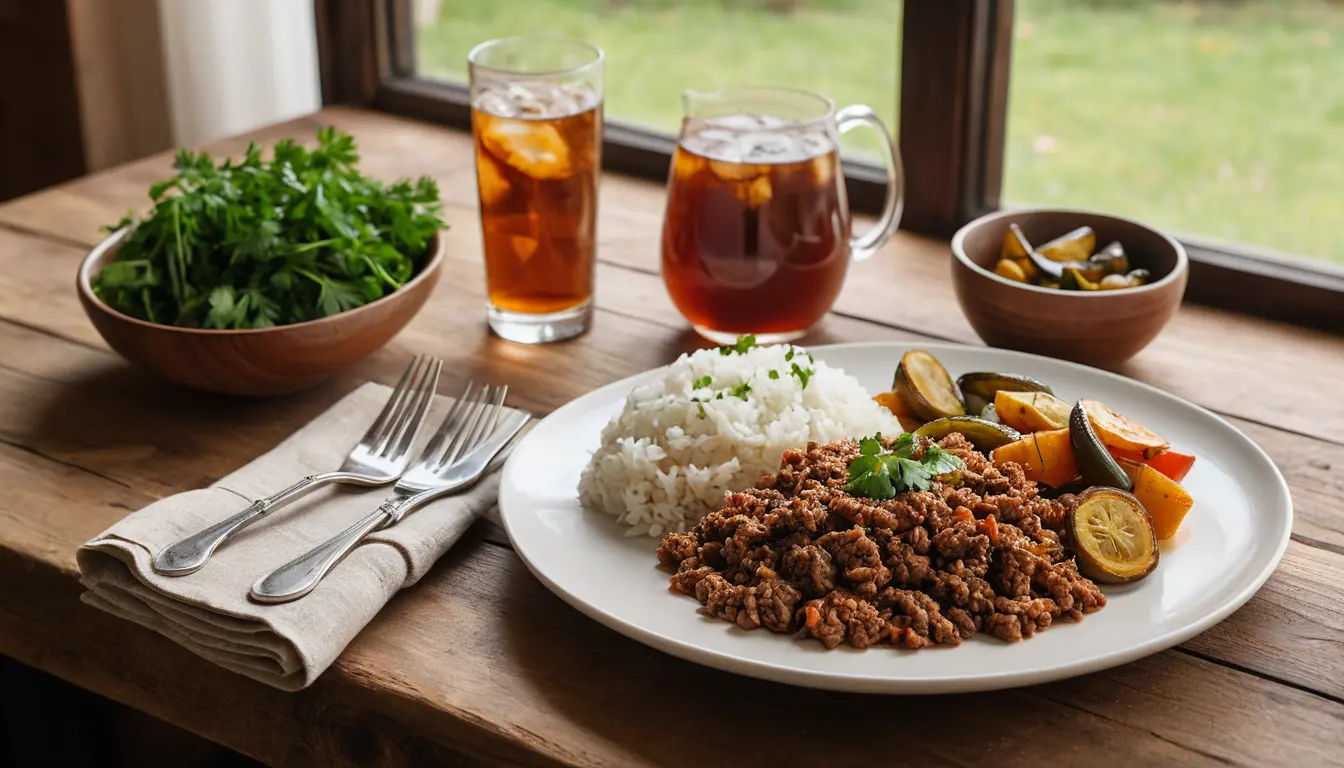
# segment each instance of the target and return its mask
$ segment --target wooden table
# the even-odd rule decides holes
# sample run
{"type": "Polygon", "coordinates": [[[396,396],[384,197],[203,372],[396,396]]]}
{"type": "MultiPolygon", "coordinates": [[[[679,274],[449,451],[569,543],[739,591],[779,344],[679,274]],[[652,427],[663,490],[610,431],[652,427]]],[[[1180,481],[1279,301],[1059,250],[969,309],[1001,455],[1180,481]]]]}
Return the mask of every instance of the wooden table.
{"type": "MultiPolygon", "coordinates": [[[[439,178],[447,204],[449,260],[437,294],[407,330],[373,358],[316,390],[282,399],[240,401],[182,390],[134,371],[106,347],[80,311],[73,287],[75,268],[104,225],[145,204],[147,186],[168,174],[168,156],[147,159],[0,206],[0,487],[0,652],[275,765],[552,764],[602,765],[907,764],[1323,764],[1344,762],[1344,608],[1344,339],[1194,306],[1184,307],[1159,340],[1120,370],[1220,413],[1268,450],[1291,483],[1296,515],[1292,539],[1281,566],[1256,597],[1228,620],[1184,645],[1121,668],[1053,684],[992,694],[909,698],[830,694],[735,677],[663,655],[607,630],[564,605],[529,574],[498,529],[483,524],[417,586],[398,595],[310,690],[288,695],[213,667],[147,630],[81,605],[73,550],[124,515],[166,495],[206,485],[262,452],[367,378],[390,382],[413,351],[446,358],[444,392],[471,376],[510,382],[516,403],[542,414],[604,383],[662,364],[701,344],[666,298],[657,269],[662,185],[609,176],[602,188],[596,319],[590,333],[572,342],[536,347],[515,346],[487,334],[470,139],[449,130],[369,112],[332,109],[208,147],[214,154],[239,153],[248,141],[310,136],[320,122],[355,133],[369,174],[387,178],[427,173],[439,178]]],[[[978,341],[955,306],[945,244],[903,234],[853,272],[835,311],[805,341],[815,343],[869,339],[978,341]]]]}

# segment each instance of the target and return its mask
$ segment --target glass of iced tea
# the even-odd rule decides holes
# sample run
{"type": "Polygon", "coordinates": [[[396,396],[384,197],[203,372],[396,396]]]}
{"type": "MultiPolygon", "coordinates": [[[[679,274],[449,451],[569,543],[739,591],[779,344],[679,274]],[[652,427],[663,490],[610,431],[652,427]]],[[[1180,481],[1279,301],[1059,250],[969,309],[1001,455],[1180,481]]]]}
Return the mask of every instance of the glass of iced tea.
{"type": "Polygon", "coordinates": [[[516,342],[538,343],[570,338],[587,329],[592,311],[597,193],[602,142],[603,52],[589,43],[561,38],[521,37],[490,41],[475,47],[468,56],[475,155],[489,299],[488,322],[497,335],[516,342]]]}
{"type": "Polygon", "coordinates": [[[837,112],[830,98],[790,88],[740,87],[707,94],[687,92],[684,97],[686,111],[672,165],[662,239],[662,273],[675,305],[703,337],[728,344],[743,334],[755,334],[760,343],[774,343],[798,338],[827,312],[837,298],[850,263],[871,256],[897,228],[902,206],[900,163],[887,129],[870,108],[856,104],[837,112]],[[854,238],[838,151],[839,135],[862,124],[878,131],[888,177],[885,208],[876,225],[854,238]]]}

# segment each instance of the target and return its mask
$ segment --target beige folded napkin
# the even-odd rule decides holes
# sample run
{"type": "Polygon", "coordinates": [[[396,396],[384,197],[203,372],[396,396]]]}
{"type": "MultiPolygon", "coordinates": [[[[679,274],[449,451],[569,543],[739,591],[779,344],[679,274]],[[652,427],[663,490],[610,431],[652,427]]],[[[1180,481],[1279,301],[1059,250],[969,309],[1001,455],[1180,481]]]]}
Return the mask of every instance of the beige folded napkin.
{"type": "MultiPolygon", "coordinates": [[[[153,629],[216,664],[285,690],[298,690],[311,684],[399,589],[415,584],[481,514],[495,506],[499,472],[493,472],[467,493],[439,499],[414,511],[393,527],[373,533],[304,598],[287,604],[260,605],[247,598],[250,587],[258,578],[336,534],[378,507],[392,487],[363,488],[347,485],[330,485],[270,514],[224,543],[199,571],[183,577],[164,577],[152,572],[151,559],[162,547],[245,508],[254,500],[276,492],[306,475],[336,469],[378,414],[390,394],[390,387],[368,382],[270,451],[209,487],[170,496],[133,513],[81,547],[76,554],[88,603],[153,629]]],[[[447,411],[452,399],[437,397],[418,440],[423,445],[447,411]]]]}

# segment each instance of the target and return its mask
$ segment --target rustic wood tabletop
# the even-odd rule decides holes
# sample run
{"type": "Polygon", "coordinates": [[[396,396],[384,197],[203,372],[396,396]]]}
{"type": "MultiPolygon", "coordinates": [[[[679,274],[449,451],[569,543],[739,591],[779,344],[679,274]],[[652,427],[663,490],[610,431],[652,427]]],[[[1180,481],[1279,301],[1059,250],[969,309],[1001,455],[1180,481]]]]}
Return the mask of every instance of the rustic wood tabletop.
{"type": "MultiPolygon", "coordinates": [[[[1327,764],[1344,762],[1344,409],[1344,338],[1187,304],[1154,344],[1118,370],[1216,411],[1270,453],[1289,481],[1296,511],[1292,539],[1281,565],[1257,596],[1227,620],[1182,646],[1118,668],[1058,683],[988,694],[928,697],[881,697],[824,693],[732,676],[660,654],[599,625],[566,606],[528,573],[497,526],[481,524],[418,585],[398,595],[316,684],[297,695],[280,692],[212,666],[158,635],[80,604],[74,549],[128,513],[166,495],[206,485],[266,450],[364,380],[393,381],[412,352],[443,356],[445,393],[473,376],[511,383],[514,402],[541,415],[596,387],[669,361],[702,344],[667,299],[657,268],[662,185],[607,175],[601,192],[595,321],[591,332],[571,342],[526,348],[488,335],[471,140],[459,132],[371,112],[335,108],[206,147],[214,154],[239,153],[249,140],[310,137],[318,124],[334,124],[358,138],[366,174],[386,178],[429,174],[439,179],[447,206],[448,261],[436,295],[407,329],[374,357],[314,390],[278,399],[238,400],[187,391],[137,372],[106,347],[78,306],[74,270],[106,225],[145,205],[148,185],[168,175],[170,156],[160,155],[0,205],[0,488],[0,653],[275,765],[567,764],[571,765],[942,764],[1327,764]]],[[[879,339],[978,342],[952,297],[946,243],[901,233],[876,257],[854,267],[838,305],[802,343],[879,339]]]]}

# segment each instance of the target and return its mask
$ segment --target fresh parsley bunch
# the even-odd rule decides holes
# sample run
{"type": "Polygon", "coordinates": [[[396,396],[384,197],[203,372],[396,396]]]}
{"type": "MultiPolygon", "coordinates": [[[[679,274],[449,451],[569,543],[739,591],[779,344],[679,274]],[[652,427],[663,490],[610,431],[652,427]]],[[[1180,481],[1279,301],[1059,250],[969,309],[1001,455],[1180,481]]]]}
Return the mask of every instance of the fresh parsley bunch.
{"type": "Polygon", "coordinates": [[[207,154],[179,150],[175,163],[177,175],[150,188],[154,209],[141,221],[129,215],[111,228],[133,227],[116,256],[93,281],[98,298],[121,313],[159,324],[212,329],[248,329],[302,322],[353,309],[398,289],[428,261],[431,238],[443,227],[437,185],[428,177],[386,185],[363,176],[353,168],[359,157],[352,137],[329,127],[318,130],[318,146],[312,151],[287,139],[276,143],[270,161],[263,160],[261,149],[251,144],[241,161],[226,160],[217,165],[207,154]]]}
{"type": "Polygon", "coordinates": [[[883,500],[911,490],[928,490],[936,476],[965,469],[964,461],[935,445],[928,445],[923,459],[918,461],[912,458],[916,437],[909,432],[903,434],[892,444],[890,452],[884,450],[880,434],[860,440],[860,456],[849,464],[845,490],[854,495],[883,500]]]}

